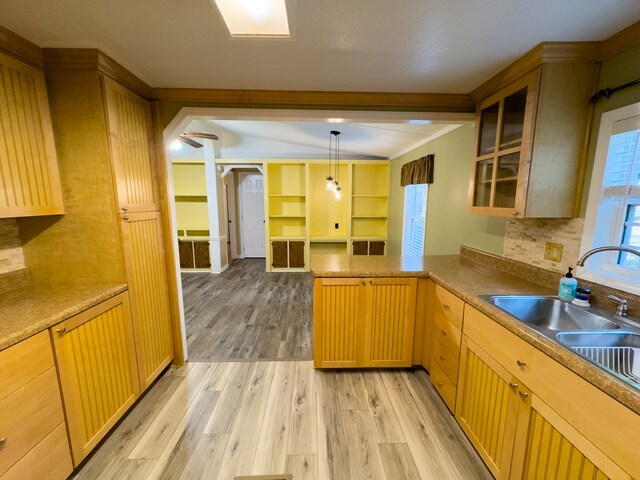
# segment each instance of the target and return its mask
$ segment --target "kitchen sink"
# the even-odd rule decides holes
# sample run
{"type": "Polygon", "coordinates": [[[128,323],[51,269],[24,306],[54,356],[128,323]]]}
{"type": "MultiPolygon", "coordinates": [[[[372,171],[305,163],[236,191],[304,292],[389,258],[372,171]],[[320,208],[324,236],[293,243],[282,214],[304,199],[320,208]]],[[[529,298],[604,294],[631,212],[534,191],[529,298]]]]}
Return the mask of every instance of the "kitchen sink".
{"type": "Polygon", "coordinates": [[[635,387],[640,389],[640,333],[624,331],[603,331],[601,332],[561,332],[556,335],[558,342],[606,370],[635,387]]]}
{"type": "Polygon", "coordinates": [[[555,297],[543,296],[497,295],[488,297],[489,301],[497,307],[536,329],[556,331],[595,330],[619,329],[620,326],[604,317],[569,303],[562,301],[555,297]]]}

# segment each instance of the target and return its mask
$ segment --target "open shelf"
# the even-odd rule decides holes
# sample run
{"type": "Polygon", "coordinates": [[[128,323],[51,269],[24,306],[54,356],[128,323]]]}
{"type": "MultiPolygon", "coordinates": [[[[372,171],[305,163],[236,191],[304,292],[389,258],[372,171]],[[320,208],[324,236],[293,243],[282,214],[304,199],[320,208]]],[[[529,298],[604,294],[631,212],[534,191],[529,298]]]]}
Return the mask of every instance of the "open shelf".
{"type": "Polygon", "coordinates": [[[347,238],[345,237],[333,237],[329,236],[325,237],[317,236],[313,236],[311,237],[310,238],[310,242],[315,243],[322,243],[343,242],[347,242],[347,238]]]}

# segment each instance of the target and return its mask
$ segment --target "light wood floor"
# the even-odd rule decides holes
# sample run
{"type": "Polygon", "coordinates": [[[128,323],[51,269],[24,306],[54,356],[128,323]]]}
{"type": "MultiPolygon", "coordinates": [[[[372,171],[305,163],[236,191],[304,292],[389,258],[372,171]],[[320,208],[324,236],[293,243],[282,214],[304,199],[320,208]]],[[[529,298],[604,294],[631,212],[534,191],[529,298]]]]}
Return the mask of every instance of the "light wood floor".
{"type": "Polygon", "coordinates": [[[197,361],[242,360],[312,360],[312,294],[313,280],[310,273],[266,273],[264,259],[235,260],[228,270],[219,275],[212,275],[208,273],[182,273],[188,351],[190,360],[197,361]]]}
{"type": "Polygon", "coordinates": [[[323,372],[314,370],[311,362],[282,362],[249,362],[189,363],[183,368],[170,370],[158,381],[78,473],[77,479],[211,479],[230,480],[236,475],[292,473],[294,480],[419,479],[489,479],[490,475],[431,386],[424,370],[347,371],[323,372]]]}

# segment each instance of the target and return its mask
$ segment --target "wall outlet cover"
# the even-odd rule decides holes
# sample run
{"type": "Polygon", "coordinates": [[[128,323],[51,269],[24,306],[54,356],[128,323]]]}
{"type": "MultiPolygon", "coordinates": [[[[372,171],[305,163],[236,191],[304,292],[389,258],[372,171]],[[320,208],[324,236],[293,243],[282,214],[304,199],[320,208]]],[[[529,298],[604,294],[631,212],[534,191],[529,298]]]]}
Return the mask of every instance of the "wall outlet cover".
{"type": "Polygon", "coordinates": [[[562,259],[563,248],[563,244],[559,243],[550,242],[546,242],[544,252],[544,258],[548,260],[556,262],[560,262],[562,259]]]}

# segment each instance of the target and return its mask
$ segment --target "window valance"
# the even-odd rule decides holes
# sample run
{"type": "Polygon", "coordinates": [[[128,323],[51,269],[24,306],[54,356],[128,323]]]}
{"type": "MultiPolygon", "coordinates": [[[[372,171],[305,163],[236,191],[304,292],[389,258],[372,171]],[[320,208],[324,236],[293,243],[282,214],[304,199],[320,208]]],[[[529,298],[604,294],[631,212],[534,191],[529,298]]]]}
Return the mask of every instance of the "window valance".
{"type": "Polygon", "coordinates": [[[402,166],[401,173],[401,186],[404,186],[414,184],[428,184],[433,183],[434,155],[430,154],[408,163],[402,166]]]}

